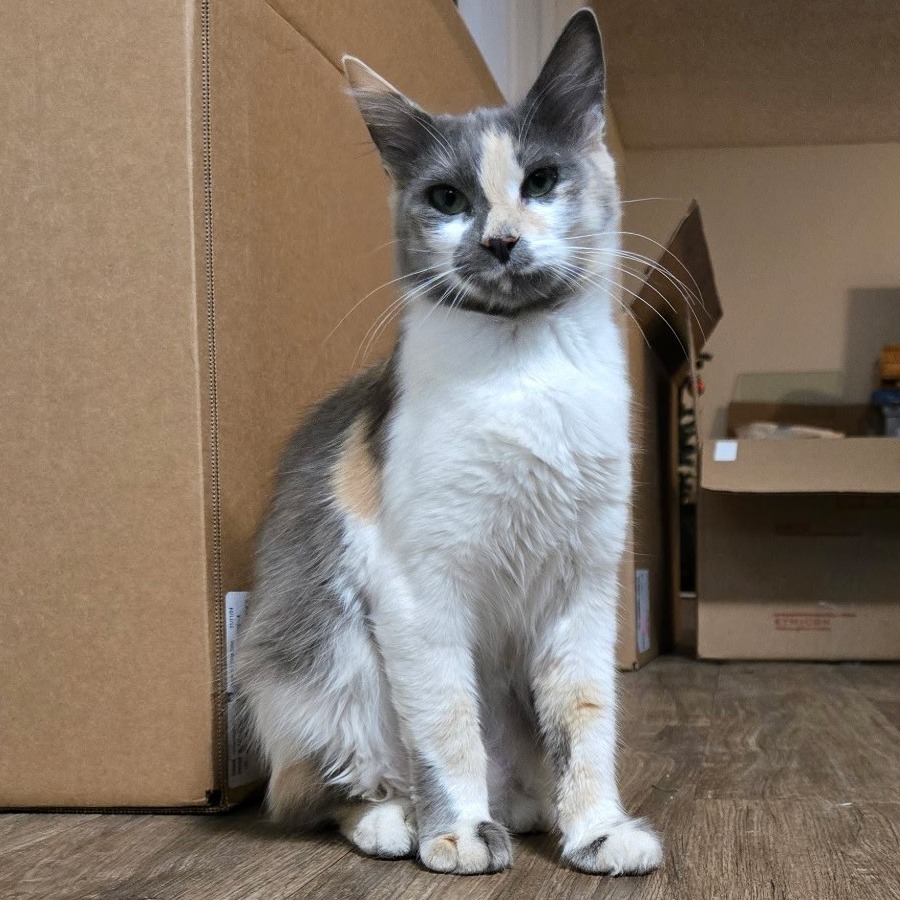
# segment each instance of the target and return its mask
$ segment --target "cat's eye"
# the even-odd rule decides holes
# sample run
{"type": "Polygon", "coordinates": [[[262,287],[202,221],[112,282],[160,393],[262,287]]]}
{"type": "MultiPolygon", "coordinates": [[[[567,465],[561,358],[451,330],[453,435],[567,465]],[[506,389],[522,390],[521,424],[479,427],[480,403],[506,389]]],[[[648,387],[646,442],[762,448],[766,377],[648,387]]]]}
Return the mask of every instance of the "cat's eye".
{"type": "Polygon", "coordinates": [[[441,184],[431,188],[428,193],[428,199],[432,206],[440,212],[447,215],[457,215],[469,209],[469,202],[466,196],[458,189],[451,185],[441,184]]]}
{"type": "Polygon", "coordinates": [[[544,196],[550,192],[558,181],[558,170],[552,167],[543,167],[533,171],[524,179],[521,189],[522,196],[528,198],[535,198],[544,196]]]}

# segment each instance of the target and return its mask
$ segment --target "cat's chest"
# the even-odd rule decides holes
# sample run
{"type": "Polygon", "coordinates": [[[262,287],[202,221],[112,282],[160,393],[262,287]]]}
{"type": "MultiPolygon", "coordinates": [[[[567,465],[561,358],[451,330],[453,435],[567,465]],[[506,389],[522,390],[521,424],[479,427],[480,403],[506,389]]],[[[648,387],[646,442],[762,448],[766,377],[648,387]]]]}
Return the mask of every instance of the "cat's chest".
{"type": "Polygon", "coordinates": [[[551,374],[537,373],[470,382],[446,392],[422,393],[409,399],[406,409],[401,409],[393,445],[394,484],[399,486],[407,506],[416,505],[440,525],[435,526],[473,539],[502,541],[531,540],[534,533],[557,541],[572,533],[584,508],[621,494],[623,478],[627,478],[628,438],[627,389],[600,375],[571,367],[551,374]]]}

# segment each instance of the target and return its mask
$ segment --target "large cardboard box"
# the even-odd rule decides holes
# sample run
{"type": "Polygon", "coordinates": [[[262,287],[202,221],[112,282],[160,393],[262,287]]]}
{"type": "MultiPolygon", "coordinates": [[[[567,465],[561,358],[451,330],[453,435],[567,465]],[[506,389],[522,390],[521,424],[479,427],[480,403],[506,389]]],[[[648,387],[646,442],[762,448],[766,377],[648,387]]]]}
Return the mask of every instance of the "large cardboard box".
{"type": "Polygon", "coordinates": [[[370,326],[392,297],[378,291],[353,312],[352,305],[392,277],[385,176],[346,88],[339,61],[344,51],[364,58],[435,109],[457,111],[501,100],[453,5],[443,0],[394,0],[369,7],[349,0],[232,0],[226,1],[92,0],[88,3],[4,4],[0,13],[0,272],[0,419],[3,435],[0,620],[0,807],[224,807],[237,800],[253,778],[238,747],[227,748],[226,593],[248,587],[254,531],[262,513],[279,449],[304,409],[349,374],[370,326]]]}
{"type": "MultiPolygon", "coordinates": [[[[703,658],[735,659],[887,660],[900,658],[900,438],[848,437],[835,439],[771,439],[711,441],[703,447],[700,504],[698,653],[703,658]]],[[[841,414],[844,423],[853,422],[853,414],[841,414]]]]}
{"type": "Polygon", "coordinates": [[[723,315],[699,207],[693,202],[665,245],[661,246],[656,264],[645,271],[643,282],[634,288],[626,321],[630,374],[634,399],[633,437],[635,448],[631,544],[622,565],[617,665],[622,669],[639,668],[671,645],[680,624],[677,619],[680,610],[679,535],[680,504],[678,470],[679,391],[686,378],[692,377],[694,361],[723,315]]]}
{"type": "MultiPolygon", "coordinates": [[[[370,10],[350,1],[234,0],[230,3],[96,0],[86,4],[26,4],[0,12],[0,208],[0,247],[3,253],[0,418],[5,424],[0,541],[4,588],[0,592],[0,808],[227,808],[258,780],[230,714],[229,652],[250,580],[253,541],[280,449],[305,408],[389,346],[388,333],[362,358],[370,327],[395,295],[373,289],[393,278],[385,176],[339,70],[342,52],[358,54],[434,110],[454,111],[501,102],[499,93],[452,5],[444,0],[392,0],[370,10]]],[[[628,669],[655,656],[668,599],[667,498],[672,359],[667,350],[670,327],[690,341],[684,298],[653,274],[645,293],[670,325],[660,329],[634,304],[650,344],[632,327],[628,337],[639,422],[633,546],[624,565],[619,664],[628,669]]],[[[698,216],[693,216],[679,239],[706,259],[698,216]]],[[[690,262],[678,277],[702,279],[704,266],[690,262]]]]}

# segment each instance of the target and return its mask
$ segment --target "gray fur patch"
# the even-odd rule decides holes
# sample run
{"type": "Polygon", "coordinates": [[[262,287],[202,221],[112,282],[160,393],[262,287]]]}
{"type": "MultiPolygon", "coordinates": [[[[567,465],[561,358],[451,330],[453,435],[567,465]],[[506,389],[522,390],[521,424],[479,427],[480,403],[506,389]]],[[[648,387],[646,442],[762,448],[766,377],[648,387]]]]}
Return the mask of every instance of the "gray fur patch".
{"type": "Polygon", "coordinates": [[[535,132],[553,133],[562,137],[570,144],[580,144],[588,134],[602,122],[604,111],[605,89],[605,68],[602,42],[595,16],[585,8],[571,18],[553,48],[537,80],[517,110],[529,137],[535,132]]]}
{"type": "Polygon", "coordinates": [[[431,837],[451,831],[458,818],[457,812],[448,793],[441,782],[439,772],[418,754],[414,754],[413,773],[416,807],[420,835],[431,837]]]}
{"type": "Polygon", "coordinates": [[[550,728],[545,731],[544,738],[546,749],[555,773],[558,779],[562,778],[568,770],[571,759],[571,748],[568,736],[562,728],[550,728]]]}
{"type": "Polygon", "coordinates": [[[344,526],[340,511],[335,507],[330,476],[348,429],[364,415],[370,425],[367,436],[374,460],[383,461],[386,428],[394,400],[394,368],[391,364],[376,367],[357,376],[314,408],[289,442],[280,465],[270,510],[259,533],[250,618],[240,640],[238,681],[244,691],[252,690],[254,683],[269,677],[281,682],[298,679],[325,679],[332,666],[332,637],[347,627],[368,630],[365,598],[360,596],[350,605],[335,592],[334,579],[340,569],[344,543],[344,526]]]}
{"type": "Polygon", "coordinates": [[[489,856],[488,866],[485,871],[489,873],[502,871],[511,865],[512,849],[510,836],[504,827],[494,822],[484,821],[477,826],[476,834],[484,843],[488,850],[489,856]]]}
{"type": "Polygon", "coordinates": [[[592,873],[597,873],[597,857],[608,836],[601,836],[588,844],[565,855],[565,861],[572,867],[581,871],[592,873]]]}

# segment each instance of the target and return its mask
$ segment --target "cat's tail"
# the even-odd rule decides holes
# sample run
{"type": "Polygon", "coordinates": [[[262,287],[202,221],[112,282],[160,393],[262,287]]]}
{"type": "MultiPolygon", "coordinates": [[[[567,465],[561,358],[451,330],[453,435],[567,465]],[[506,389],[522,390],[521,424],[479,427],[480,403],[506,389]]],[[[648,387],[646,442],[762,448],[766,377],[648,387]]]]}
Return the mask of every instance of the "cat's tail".
{"type": "Polygon", "coordinates": [[[341,792],[333,786],[326,784],[317,761],[311,757],[294,761],[274,769],[270,778],[266,799],[267,809],[272,819],[281,824],[304,829],[317,827],[334,821],[336,809],[342,799],[341,792]]]}

